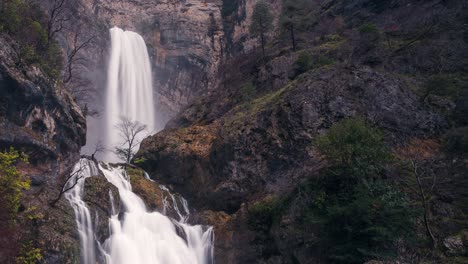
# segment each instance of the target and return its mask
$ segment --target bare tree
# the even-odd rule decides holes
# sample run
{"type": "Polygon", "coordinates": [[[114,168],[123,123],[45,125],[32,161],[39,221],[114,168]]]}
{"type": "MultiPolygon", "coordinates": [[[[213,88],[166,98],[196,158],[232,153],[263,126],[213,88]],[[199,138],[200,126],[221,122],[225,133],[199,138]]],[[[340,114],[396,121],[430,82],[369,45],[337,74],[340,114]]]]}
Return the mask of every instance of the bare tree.
{"type": "Polygon", "coordinates": [[[51,8],[49,9],[47,21],[47,39],[49,44],[54,38],[56,34],[63,30],[65,23],[69,21],[70,17],[66,15],[67,5],[67,0],[53,0],[53,2],[51,8]]]}
{"type": "Polygon", "coordinates": [[[424,227],[434,249],[437,249],[437,240],[432,230],[430,223],[430,200],[427,195],[433,193],[437,183],[436,173],[431,169],[431,165],[435,163],[437,157],[434,153],[436,149],[441,148],[435,141],[417,139],[412,141],[398,151],[399,156],[403,158],[404,161],[408,162],[410,175],[415,177],[417,188],[416,192],[418,195],[421,201],[423,212],[424,227]]]}
{"type": "Polygon", "coordinates": [[[105,148],[102,142],[102,141],[98,140],[100,141],[96,142],[94,151],[91,155],[91,159],[93,160],[95,159],[95,155],[99,153],[101,153],[105,151],[105,148]]]}
{"type": "Polygon", "coordinates": [[[76,65],[80,63],[83,59],[78,56],[81,50],[87,47],[93,41],[95,37],[94,35],[89,37],[83,38],[80,27],[77,28],[72,34],[71,38],[70,45],[67,50],[67,54],[66,73],[64,79],[64,83],[67,84],[73,79],[73,72],[76,65]]]}
{"type": "Polygon", "coordinates": [[[87,163],[82,160],[80,160],[79,167],[77,168],[75,167],[72,172],[65,180],[60,186],[60,191],[58,195],[54,200],[50,202],[50,206],[54,207],[59,200],[60,200],[64,193],[65,193],[73,189],[84,176],[83,172],[86,168],[87,167],[87,163]]]}
{"type": "Polygon", "coordinates": [[[141,134],[147,129],[146,125],[142,124],[137,121],[132,121],[127,118],[123,117],[120,122],[115,128],[119,130],[119,134],[122,140],[122,144],[120,147],[116,147],[114,152],[116,155],[127,163],[131,163],[130,162],[135,154],[135,150],[137,146],[141,143],[143,135],[141,134]]]}
{"type": "MultiPolygon", "coordinates": [[[[419,194],[423,208],[423,216],[426,232],[430,239],[433,247],[435,250],[437,247],[437,241],[434,235],[430,226],[429,220],[430,216],[429,207],[429,202],[425,191],[423,186],[422,179],[426,177],[427,170],[426,170],[419,164],[423,163],[415,159],[411,159],[410,163],[412,170],[412,172],[416,179],[418,187],[419,194]]],[[[436,180],[434,173],[432,179],[433,184],[431,190],[434,188],[436,180]]]]}

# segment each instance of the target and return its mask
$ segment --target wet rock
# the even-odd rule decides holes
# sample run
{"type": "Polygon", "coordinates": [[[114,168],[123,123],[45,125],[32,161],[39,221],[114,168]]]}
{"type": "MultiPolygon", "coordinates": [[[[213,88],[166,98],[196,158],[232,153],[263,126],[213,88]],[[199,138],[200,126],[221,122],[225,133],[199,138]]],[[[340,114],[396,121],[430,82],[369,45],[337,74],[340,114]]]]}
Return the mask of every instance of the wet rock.
{"type": "Polygon", "coordinates": [[[120,198],[118,190],[115,186],[108,182],[104,176],[100,175],[96,175],[85,179],[84,192],[83,200],[85,201],[89,208],[93,223],[96,223],[96,237],[102,244],[109,236],[109,219],[113,214],[112,210],[113,206],[118,214],[120,207],[120,198]],[[112,205],[111,194],[113,198],[113,203],[112,205]]]}
{"type": "Polygon", "coordinates": [[[148,180],[144,178],[144,171],[137,169],[129,168],[128,172],[132,186],[132,191],[140,197],[145,203],[148,208],[153,211],[158,211],[162,212],[164,208],[163,199],[163,191],[159,188],[158,184],[152,181],[148,180]]]}

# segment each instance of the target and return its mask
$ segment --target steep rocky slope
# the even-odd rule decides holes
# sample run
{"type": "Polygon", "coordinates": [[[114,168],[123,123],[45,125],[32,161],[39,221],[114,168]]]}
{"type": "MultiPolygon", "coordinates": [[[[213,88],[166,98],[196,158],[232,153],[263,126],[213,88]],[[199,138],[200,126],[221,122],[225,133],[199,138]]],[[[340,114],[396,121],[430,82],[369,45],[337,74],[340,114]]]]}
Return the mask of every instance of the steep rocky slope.
{"type": "Polygon", "coordinates": [[[269,188],[287,188],[289,184],[294,184],[293,178],[309,165],[317,163],[317,156],[313,153],[311,144],[316,136],[340,119],[355,116],[362,116],[389,132],[389,140],[400,140],[404,137],[431,134],[446,126],[442,116],[428,110],[421,105],[402,80],[378,72],[369,68],[360,68],[334,67],[327,69],[320,69],[305,75],[275,92],[253,100],[250,104],[237,106],[213,122],[206,125],[201,125],[205,120],[193,120],[191,127],[176,129],[168,129],[144,141],[137,157],[149,160],[143,165],[155,178],[179,187],[181,192],[193,195],[199,206],[230,212],[238,210],[241,203],[247,201],[254,194],[262,190],[269,192],[269,188]]]}
{"type": "MultiPolygon", "coordinates": [[[[106,48],[109,44],[107,36],[109,28],[116,26],[137,32],[143,36],[147,44],[152,61],[155,93],[157,101],[156,108],[164,122],[167,116],[171,117],[196,96],[207,93],[209,88],[214,86],[216,80],[215,75],[223,54],[224,44],[224,35],[220,10],[221,1],[217,0],[207,1],[198,0],[182,1],[167,1],[163,0],[145,1],[95,1],[84,0],[71,4],[71,12],[83,26],[96,36],[96,45],[87,49],[83,56],[88,59],[90,74],[97,71],[105,77],[105,70],[106,48]]],[[[96,87],[102,94],[104,87],[100,87],[96,87]]],[[[67,28],[62,34],[67,35],[67,28]]],[[[99,81],[95,77],[93,81],[99,81]]]]}
{"type": "MultiPolygon", "coordinates": [[[[31,183],[31,188],[24,192],[16,222],[20,226],[16,229],[11,229],[6,219],[0,219],[0,227],[2,234],[0,252],[0,263],[14,263],[19,250],[23,251],[38,248],[47,263],[70,263],[79,256],[78,240],[75,233],[73,212],[66,202],[60,201],[55,208],[49,206],[50,201],[55,198],[58,193],[60,183],[66,178],[71,166],[78,160],[80,147],[85,144],[86,123],[83,114],[70,95],[60,83],[53,83],[37,66],[29,66],[21,63],[16,51],[19,44],[12,40],[8,35],[0,34],[0,148],[5,149],[13,147],[27,154],[29,163],[22,163],[18,165],[19,170],[31,183]]],[[[7,210],[3,206],[0,210],[7,210]]]]}
{"type": "MultiPolygon", "coordinates": [[[[237,1],[233,11],[225,17],[225,29],[234,57],[221,66],[218,77],[220,81],[212,93],[190,104],[167,124],[165,131],[144,140],[137,157],[153,179],[172,186],[201,211],[193,220],[213,224],[216,231],[216,258],[220,263],[327,263],[328,237],[320,237],[320,224],[305,224],[303,215],[308,205],[308,194],[300,190],[305,182],[312,182],[320,176],[327,162],[313,143],[339,120],[359,116],[383,131],[386,145],[396,157],[415,148],[423,152],[417,160],[438,183],[428,187],[431,197],[429,215],[439,249],[428,252],[426,244],[415,249],[402,247],[394,260],[404,262],[463,263],[466,259],[467,208],[463,203],[463,194],[468,188],[466,180],[466,158],[441,145],[447,140],[443,134],[466,124],[460,116],[466,97],[462,97],[466,84],[466,72],[467,44],[463,3],[455,1],[313,1],[312,25],[298,36],[299,52],[292,52],[288,38],[276,31],[268,47],[266,58],[261,58],[246,35],[246,9],[250,1],[237,1]],[[252,217],[260,217],[263,225],[252,225],[252,217]]],[[[419,206],[420,198],[414,188],[397,165],[393,165],[385,174],[419,206]]],[[[427,239],[421,218],[417,218],[418,238],[427,239]]],[[[270,1],[273,12],[278,12],[278,2],[270,1]]]]}

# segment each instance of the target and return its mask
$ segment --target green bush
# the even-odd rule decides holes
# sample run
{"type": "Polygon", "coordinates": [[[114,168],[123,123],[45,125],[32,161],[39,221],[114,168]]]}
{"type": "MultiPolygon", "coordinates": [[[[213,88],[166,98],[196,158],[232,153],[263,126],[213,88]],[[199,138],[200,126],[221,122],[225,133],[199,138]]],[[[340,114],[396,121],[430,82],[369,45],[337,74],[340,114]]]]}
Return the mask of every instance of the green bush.
{"type": "Polygon", "coordinates": [[[253,230],[266,232],[269,230],[280,213],[281,204],[278,198],[274,196],[269,196],[264,199],[253,204],[248,210],[248,221],[249,225],[253,230]]]}
{"type": "Polygon", "coordinates": [[[327,133],[317,139],[316,145],[322,154],[324,154],[330,166],[328,171],[333,175],[341,177],[345,177],[353,181],[360,179],[369,179],[374,178],[380,174],[383,170],[385,165],[390,161],[391,157],[389,152],[384,143],[382,132],[360,118],[349,118],[341,121],[332,126],[327,133]]]}
{"type": "Polygon", "coordinates": [[[32,242],[30,241],[26,243],[23,243],[20,250],[20,254],[16,259],[16,263],[19,264],[32,264],[39,263],[42,259],[43,257],[39,248],[34,247],[32,242]]]}
{"type": "Polygon", "coordinates": [[[350,193],[338,194],[328,202],[325,213],[327,233],[333,241],[333,246],[329,254],[330,259],[337,263],[363,263],[368,260],[373,259],[382,259],[394,257],[396,253],[394,246],[395,242],[402,238],[410,240],[413,233],[413,220],[414,213],[410,210],[408,199],[403,194],[387,183],[380,181],[373,182],[364,182],[357,185],[350,193]]]}
{"type": "Polygon", "coordinates": [[[329,65],[334,65],[335,61],[325,56],[316,56],[315,58],[312,56],[307,52],[301,52],[298,57],[298,59],[294,62],[293,69],[293,75],[289,78],[293,79],[302,74],[310,70],[318,68],[329,65]]]}
{"type": "Polygon", "coordinates": [[[376,25],[372,23],[366,23],[362,25],[361,25],[359,29],[359,32],[363,34],[374,34],[379,32],[379,31],[376,25]]]}
{"type": "Polygon", "coordinates": [[[390,152],[385,145],[382,132],[360,118],[349,118],[341,121],[332,126],[327,133],[316,140],[316,145],[328,162],[328,166],[323,169],[319,178],[303,185],[301,193],[309,194],[308,198],[302,199],[308,202],[304,209],[304,224],[323,231],[321,236],[327,237],[328,249],[327,255],[332,263],[362,263],[371,259],[383,259],[396,255],[395,242],[402,238],[406,241],[410,241],[413,233],[414,212],[409,205],[407,198],[390,183],[384,180],[384,169],[392,160],[390,152]]]}
{"type": "Polygon", "coordinates": [[[29,180],[25,179],[16,168],[16,163],[20,161],[26,162],[27,158],[25,155],[12,148],[8,151],[0,152],[0,203],[2,206],[2,212],[3,216],[2,219],[9,219],[14,222],[19,207],[22,191],[29,188],[30,184],[29,180]]]}
{"type": "Polygon", "coordinates": [[[17,41],[20,47],[19,55],[21,63],[29,65],[35,64],[40,67],[50,78],[55,79],[59,77],[62,66],[63,60],[62,52],[57,42],[53,40],[49,41],[47,36],[46,23],[46,17],[40,10],[42,9],[33,1],[11,0],[3,0],[0,4],[0,31],[4,31],[17,41]]]}
{"type": "Polygon", "coordinates": [[[298,57],[294,64],[294,77],[295,77],[310,70],[313,66],[313,62],[312,57],[309,53],[305,52],[301,52],[298,57]]]}

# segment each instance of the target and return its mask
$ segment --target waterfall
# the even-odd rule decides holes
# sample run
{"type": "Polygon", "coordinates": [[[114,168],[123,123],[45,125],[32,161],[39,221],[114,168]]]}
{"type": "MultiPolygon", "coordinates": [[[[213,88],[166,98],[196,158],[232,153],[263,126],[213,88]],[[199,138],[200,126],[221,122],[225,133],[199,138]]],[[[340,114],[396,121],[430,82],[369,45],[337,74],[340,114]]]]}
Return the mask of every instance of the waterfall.
{"type": "Polygon", "coordinates": [[[94,162],[87,159],[81,159],[74,167],[70,178],[63,189],[73,188],[64,194],[64,197],[70,202],[75,214],[75,219],[77,226],[81,244],[82,252],[81,252],[83,263],[95,263],[95,242],[93,226],[91,220],[91,215],[85,202],[82,200],[84,192],[84,185],[85,179],[98,174],[98,172],[94,162]]]}
{"type": "Polygon", "coordinates": [[[185,224],[185,217],[178,221],[169,218],[158,212],[149,212],[146,208],[144,202],[136,195],[132,192],[131,185],[129,181],[124,168],[120,167],[115,168],[111,167],[107,168],[100,166],[99,168],[104,174],[108,181],[118,188],[124,210],[122,220],[122,215],[115,214],[110,218],[111,236],[104,242],[103,247],[106,252],[106,262],[114,264],[123,263],[140,263],[203,264],[212,262],[212,245],[213,232],[212,227],[205,229],[201,226],[192,226],[185,224]],[[180,230],[183,230],[184,237],[179,236],[180,230]]]}
{"type": "MultiPolygon", "coordinates": [[[[213,228],[198,225],[192,226],[187,223],[190,213],[187,201],[178,195],[174,195],[165,187],[161,185],[160,188],[163,193],[164,208],[159,212],[152,212],[147,209],[143,200],[134,193],[125,168],[101,162],[97,166],[95,161],[83,158],[76,165],[66,186],[73,188],[64,195],[73,208],[75,215],[81,246],[81,259],[83,264],[94,264],[101,260],[110,264],[128,263],[141,264],[151,263],[168,264],[214,264],[213,252],[214,244],[213,228]],[[102,245],[96,240],[94,229],[97,224],[93,225],[90,211],[83,199],[85,178],[103,175],[118,190],[122,208],[115,208],[113,192],[101,195],[109,195],[112,215],[109,220],[110,235],[102,245]],[[175,212],[178,219],[172,219],[165,214],[170,210],[175,212]]],[[[108,73],[104,119],[103,139],[107,148],[121,145],[116,127],[121,117],[144,124],[153,132],[155,120],[152,89],[151,68],[146,46],[141,36],[136,33],[122,30],[118,28],[111,28],[111,50],[108,73]]],[[[107,161],[117,161],[116,156],[109,151],[103,158],[107,161]]],[[[152,182],[149,175],[145,172],[144,177],[152,182]]]]}
{"type": "MultiPolygon", "coordinates": [[[[136,121],[147,126],[147,132],[152,133],[155,127],[155,119],[153,98],[152,75],[151,67],[146,45],[142,37],[135,32],[127,31],[115,27],[110,30],[111,38],[111,49],[107,77],[107,83],[106,98],[103,125],[105,126],[102,130],[104,134],[101,137],[104,141],[105,146],[111,150],[122,143],[116,127],[121,118],[126,118],[132,121],[136,121]]],[[[107,151],[104,155],[104,160],[111,162],[119,161],[112,151],[107,151]]]]}

